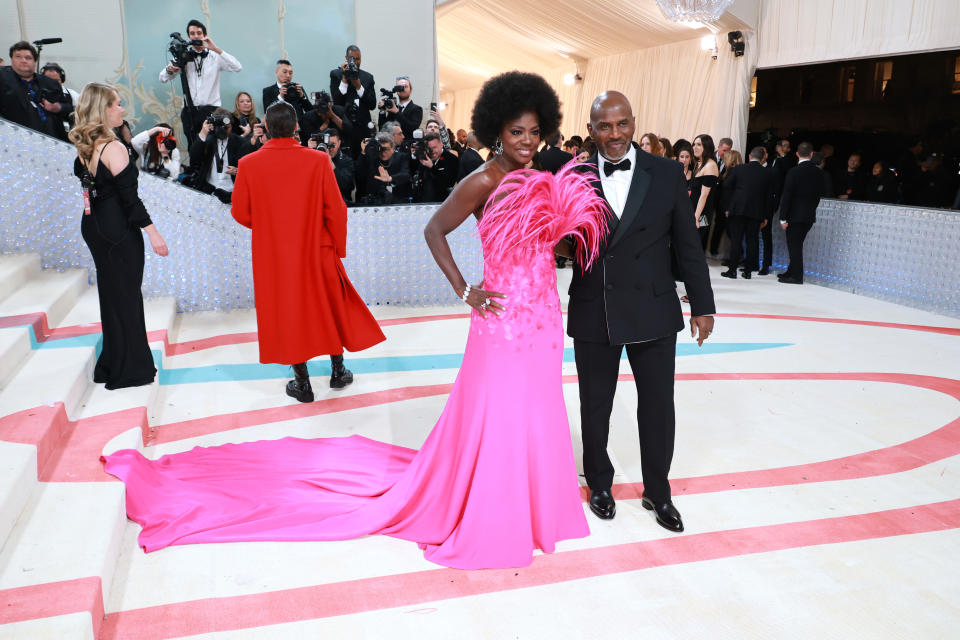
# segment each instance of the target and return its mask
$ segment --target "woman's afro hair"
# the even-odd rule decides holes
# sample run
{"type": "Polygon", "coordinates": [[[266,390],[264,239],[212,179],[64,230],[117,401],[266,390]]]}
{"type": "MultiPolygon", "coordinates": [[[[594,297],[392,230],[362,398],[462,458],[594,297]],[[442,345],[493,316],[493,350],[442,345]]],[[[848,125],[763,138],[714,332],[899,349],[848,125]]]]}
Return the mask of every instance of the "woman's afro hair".
{"type": "Polygon", "coordinates": [[[559,97],[545,79],[536,74],[516,71],[501,74],[490,79],[483,85],[473,109],[471,127],[480,142],[490,148],[494,147],[504,123],[517,117],[523,112],[532,111],[538,116],[541,139],[558,130],[562,119],[559,97]]]}

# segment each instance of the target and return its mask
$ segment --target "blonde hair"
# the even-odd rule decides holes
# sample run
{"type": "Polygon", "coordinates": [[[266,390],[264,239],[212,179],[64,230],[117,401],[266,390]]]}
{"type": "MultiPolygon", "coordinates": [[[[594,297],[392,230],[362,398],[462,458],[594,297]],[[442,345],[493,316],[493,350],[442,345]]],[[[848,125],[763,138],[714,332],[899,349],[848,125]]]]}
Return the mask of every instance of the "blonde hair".
{"type": "Polygon", "coordinates": [[[247,117],[249,125],[252,125],[260,122],[260,119],[257,117],[255,104],[251,95],[245,91],[239,91],[235,99],[234,108],[232,115],[237,121],[242,117],[247,117]],[[240,97],[245,95],[251,100],[251,112],[249,116],[245,116],[240,112],[239,101],[240,97]]]}
{"type": "Polygon", "coordinates": [[[730,170],[734,167],[743,164],[742,154],[736,150],[730,150],[725,152],[723,158],[725,166],[724,169],[724,174],[721,178],[725,179],[730,170]]]}
{"type": "Polygon", "coordinates": [[[84,163],[88,163],[92,157],[95,150],[100,143],[107,142],[117,139],[112,129],[108,124],[107,111],[119,98],[117,90],[110,84],[96,82],[87,84],[80,94],[75,112],[75,125],[68,135],[69,139],[77,148],[79,157],[84,163]]]}

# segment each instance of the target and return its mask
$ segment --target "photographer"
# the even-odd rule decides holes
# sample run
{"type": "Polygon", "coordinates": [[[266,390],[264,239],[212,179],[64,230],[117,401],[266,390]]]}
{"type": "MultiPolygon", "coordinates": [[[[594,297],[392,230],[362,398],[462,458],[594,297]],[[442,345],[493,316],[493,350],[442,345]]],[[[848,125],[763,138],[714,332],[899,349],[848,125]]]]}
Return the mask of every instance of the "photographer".
{"type": "Polygon", "coordinates": [[[59,101],[63,107],[60,112],[65,129],[69,130],[71,121],[73,117],[74,107],[79,98],[79,94],[73,90],[63,86],[65,79],[65,71],[57,62],[47,62],[41,69],[41,74],[55,81],[61,89],[61,95],[59,101]]]}
{"type": "Polygon", "coordinates": [[[213,194],[226,204],[230,202],[239,159],[251,151],[250,145],[240,136],[232,132],[230,112],[218,107],[203,123],[198,134],[198,138],[190,147],[190,167],[193,175],[183,181],[186,185],[208,194],[213,194]]]}
{"type": "MultiPolygon", "coordinates": [[[[333,104],[330,94],[325,91],[313,92],[314,103],[309,111],[305,113],[301,121],[300,135],[301,140],[305,141],[314,134],[332,128],[338,130],[342,136],[342,140],[349,140],[353,137],[354,126],[346,116],[344,107],[333,104]]],[[[349,152],[348,148],[343,151],[349,152]]]]}
{"type": "Polygon", "coordinates": [[[181,40],[179,47],[171,42],[171,49],[176,49],[181,58],[173,61],[159,73],[159,80],[163,83],[168,82],[180,73],[181,65],[185,65],[186,89],[190,95],[184,96],[184,106],[181,112],[181,118],[183,129],[188,145],[192,147],[205,120],[221,103],[219,80],[222,71],[237,72],[241,71],[242,67],[238,60],[218,47],[208,35],[205,25],[197,20],[191,20],[187,26],[189,47],[181,40]]]}
{"type": "Polygon", "coordinates": [[[411,195],[410,184],[409,157],[405,154],[396,151],[392,136],[381,131],[375,138],[363,140],[361,144],[361,154],[360,167],[365,172],[367,193],[363,199],[364,204],[388,204],[409,202],[411,195]]]}
{"type": "Polygon", "coordinates": [[[344,107],[346,116],[353,126],[353,134],[344,142],[349,142],[354,158],[357,158],[360,152],[360,143],[372,128],[370,110],[375,108],[377,102],[374,78],[370,73],[361,69],[361,51],[356,45],[351,45],[346,49],[345,62],[330,72],[330,94],[335,105],[344,107]]]}
{"type": "Polygon", "coordinates": [[[277,101],[282,101],[293,106],[297,115],[298,123],[302,125],[304,114],[313,109],[301,85],[293,82],[293,67],[289,60],[279,59],[276,65],[275,72],[277,83],[264,88],[262,92],[262,102],[265,109],[277,101]]]}
{"type": "Polygon", "coordinates": [[[479,152],[483,147],[477,138],[475,132],[471,130],[466,136],[465,141],[465,149],[459,159],[458,181],[463,179],[483,164],[484,164],[483,158],[479,152]]]}
{"type": "Polygon", "coordinates": [[[12,45],[9,50],[10,66],[0,67],[0,116],[20,125],[66,141],[67,137],[62,114],[71,113],[74,104],[63,97],[63,92],[58,83],[47,77],[35,73],[38,52],[34,46],[24,40],[12,45]]]}
{"type": "Polygon", "coordinates": [[[177,148],[177,141],[173,136],[172,126],[165,123],[160,123],[154,127],[133,137],[131,145],[141,160],[141,168],[145,171],[163,179],[176,180],[179,176],[181,167],[179,150],[177,148]]]}
{"type": "Polygon", "coordinates": [[[458,176],[459,162],[457,157],[450,151],[444,149],[439,136],[433,132],[424,136],[423,141],[414,148],[414,155],[411,165],[416,167],[416,174],[414,178],[414,202],[441,202],[445,200],[456,183],[458,176]]]}
{"type": "Polygon", "coordinates": [[[351,203],[355,184],[354,176],[355,164],[353,159],[344,154],[341,148],[342,144],[340,132],[335,129],[331,128],[310,135],[307,139],[307,146],[328,153],[333,163],[335,177],[344,202],[351,203]]]}
{"type": "Polygon", "coordinates": [[[377,104],[380,111],[378,122],[378,128],[382,131],[385,123],[391,121],[399,123],[405,139],[412,139],[414,129],[419,128],[423,118],[423,108],[411,101],[412,87],[408,76],[401,76],[396,79],[396,84],[391,92],[381,88],[384,98],[377,104]]]}

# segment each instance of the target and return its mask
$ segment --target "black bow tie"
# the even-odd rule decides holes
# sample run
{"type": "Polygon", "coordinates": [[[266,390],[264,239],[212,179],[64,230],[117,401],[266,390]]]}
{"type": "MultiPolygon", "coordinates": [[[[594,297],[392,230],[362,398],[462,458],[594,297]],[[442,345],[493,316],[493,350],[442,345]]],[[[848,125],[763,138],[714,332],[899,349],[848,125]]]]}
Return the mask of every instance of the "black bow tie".
{"type": "Polygon", "coordinates": [[[631,162],[629,158],[627,158],[618,163],[604,162],[604,173],[606,177],[608,177],[618,170],[629,171],[631,167],[631,162]]]}

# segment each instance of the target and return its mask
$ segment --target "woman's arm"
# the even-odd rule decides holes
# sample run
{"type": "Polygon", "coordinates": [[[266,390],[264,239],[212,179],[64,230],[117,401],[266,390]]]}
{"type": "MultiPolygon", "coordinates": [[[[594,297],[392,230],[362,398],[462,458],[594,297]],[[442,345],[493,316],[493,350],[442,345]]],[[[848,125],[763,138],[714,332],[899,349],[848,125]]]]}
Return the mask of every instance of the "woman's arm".
{"type": "MultiPolygon", "coordinates": [[[[700,195],[695,212],[695,219],[698,224],[703,213],[704,208],[712,187],[702,186],[700,195]]],[[[718,168],[715,162],[711,161],[704,166],[698,176],[711,176],[718,177],[719,173],[718,168]]]]}
{"type": "MultiPolygon", "coordinates": [[[[457,296],[462,298],[467,284],[452,255],[446,236],[458,227],[476,210],[483,204],[496,185],[493,175],[487,171],[481,170],[475,172],[458,184],[451,194],[437,210],[424,229],[424,236],[436,262],[452,286],[457,296]]],[[[489,297],[505,298],[505,294],[471,287],[466,302],[486,318],[482,305],[489,297]]],[[[505,309],[500,303],[491,301],[488,308],[495,314],[505,309]]]]}

